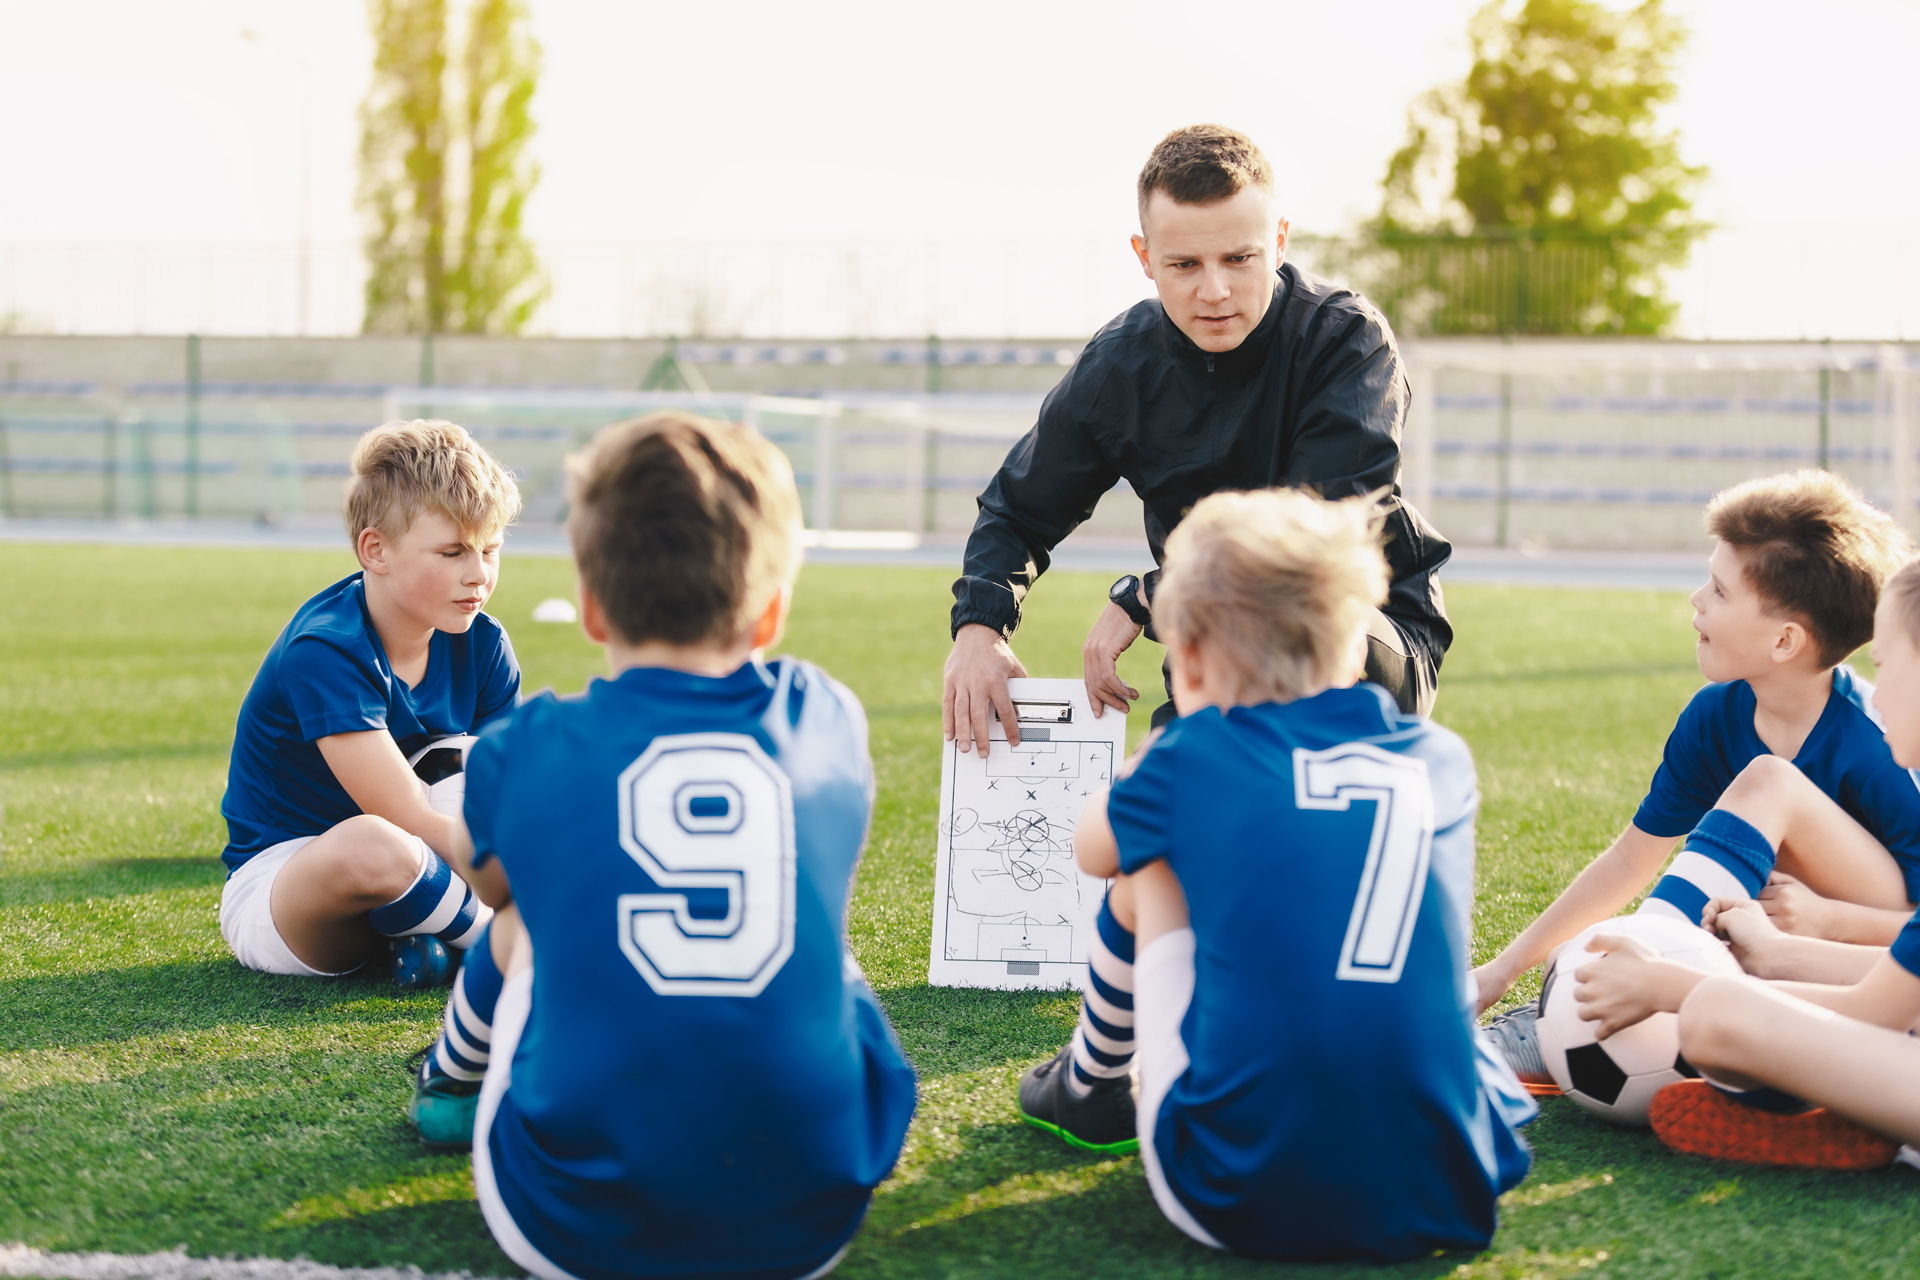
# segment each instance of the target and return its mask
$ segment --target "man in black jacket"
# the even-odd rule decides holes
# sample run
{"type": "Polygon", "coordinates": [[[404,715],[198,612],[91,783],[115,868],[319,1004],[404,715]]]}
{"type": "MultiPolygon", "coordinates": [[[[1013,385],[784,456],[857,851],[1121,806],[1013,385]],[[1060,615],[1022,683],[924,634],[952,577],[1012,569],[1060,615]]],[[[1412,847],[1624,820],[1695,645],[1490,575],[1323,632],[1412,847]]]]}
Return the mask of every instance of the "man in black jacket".
{"type": "MultiPolygon", "coordinates": [[[[954,643],[945,671],[945,735],[986,756],[989,707],[996,707],[1012,741],[1019,740],[1005,680],[1026,674],[1009,645],[1026,591],[1048,566],[1050,551],[1090,515],[1101,496],[1123,477],[1143,500],[1149,548],[1158,564],[1167,534],[1199,499],[1213,492],[1281,485],[1304,487],[1330,498],[1377,494],[1392,582],[1388,600],[1369,626],[1366,677],[1388,688],[1403,709],[1425,713],[1432,705],[1439,666],[1452,637],[1436,575],[1451,546],[1398,494],[1399,439],[1410,394],[1386,319],[1365,299],[1284,263],[1288,224],[1276,215],[1271,167],[1250,138],[1205,124],[1175,131],[1157,145],[1138,179],[1141,231],[1132,244],[1159,297],[1131,307],[1093,337],[981,496],[950,618],[954,643]]],[[[1150,623],[1157,572],[1118,580],[1082,651],[1090,704],[1125,711],[1138,694],[1118,677],[1116,659],[1150,623]]],[[[1173,716],[1171,701],[1154,713],[1156,725],[1173,716]]]]}

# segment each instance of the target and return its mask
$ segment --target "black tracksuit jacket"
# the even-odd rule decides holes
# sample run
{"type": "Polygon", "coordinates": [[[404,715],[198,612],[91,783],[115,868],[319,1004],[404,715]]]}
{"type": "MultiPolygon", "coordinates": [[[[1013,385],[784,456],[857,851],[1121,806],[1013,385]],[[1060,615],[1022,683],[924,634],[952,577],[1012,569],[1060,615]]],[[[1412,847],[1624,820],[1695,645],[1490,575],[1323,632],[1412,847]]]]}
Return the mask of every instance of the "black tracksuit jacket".
{"type": "Polygon", "coordinates": [[[1099,498],[1123,477],[1143,500],[1145,530],[1156,565],[1163,561],[1166,535],[1200,499],[1214,492],[1286,485],[1337,498],[1383,491],[1384,548],[1393,582],[1383,610],[1433,673],[1453,638],[1436,573],[1450,556],[1451,547],[1399,494],[1400,439],[1410,391],[1386,318],[1361,296],[1283,263],[1268,314],[1240,346],[1225,353],[1205,353],[1175,327],[1156,298],[1140,302],[1098,331],[1043,403],[1035,427],[1019,440],[978,500],[979,515],[967,544],[962,577],[955,582],[951,629],[978,622],[1011,637],[1026,592],[1049,565],[1049,552],[1092,514],[1099,498]]]}

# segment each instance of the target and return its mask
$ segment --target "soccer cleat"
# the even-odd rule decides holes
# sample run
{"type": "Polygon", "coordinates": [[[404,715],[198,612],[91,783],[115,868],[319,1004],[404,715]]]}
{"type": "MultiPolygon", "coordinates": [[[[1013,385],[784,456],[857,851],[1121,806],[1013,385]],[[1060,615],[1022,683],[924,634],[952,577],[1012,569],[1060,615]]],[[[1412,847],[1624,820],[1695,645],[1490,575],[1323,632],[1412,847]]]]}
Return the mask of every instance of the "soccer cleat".
{"type": "Polygon", "coordinates": [[[466,1151],[471,1149],[480,1082],[459,1081],[448,1076],[428,1074],[433,1045],[410,1056],[407,1065],[415,1088],[406,1112],[423,1144],[430,1151],[466,1151]]]}
{"type": "Polygon", "coordinates": [[[1537,1028],[1538,1003],[1530,1003],[1496,1016],[1483,1029],[1509,1064],[1528,1093],[1534,1096],[1559,1096],[1563,1093],[1547,1069],[1540,1047],[1537,1028]]]}
{"type": "Polygon", "coordinates": [[[439,938],[426,934],[420,934],[388,939],[391,977],[399,986],[409,989],[425,989],[440,986],[451,980],[457,969],[457,963],[446,946],[439,938]]]}
{"type": "Polygon", "coordinates": [[[1649,1117],[1654,1133],[1670,1148],[1689,1154],[1756,1164],[1835,1170],[1878,1169],[1894,1162],[1900,1145],[1825,1108],[1813,1108],[1793,1114],[1758,1109],[1745,1104],[1704,1080],[1689,1080],[1666,1087],[1653,1097],[1649,1117]]]}
{"type": "Polygon", "coordinates": [[[1024,1121],[1055,1135],[1076,1148],[1103,1154],[1122,1154],[1138,1150],[1131,1082],[1127,1076],[1098,1080],[1085,1098],[1074,1096],[1067,1081],[1073,1067],[1071,1042],[1051,1059],[1024,1072],[1018,1087],[1018,1108],[1024,1121]]]}

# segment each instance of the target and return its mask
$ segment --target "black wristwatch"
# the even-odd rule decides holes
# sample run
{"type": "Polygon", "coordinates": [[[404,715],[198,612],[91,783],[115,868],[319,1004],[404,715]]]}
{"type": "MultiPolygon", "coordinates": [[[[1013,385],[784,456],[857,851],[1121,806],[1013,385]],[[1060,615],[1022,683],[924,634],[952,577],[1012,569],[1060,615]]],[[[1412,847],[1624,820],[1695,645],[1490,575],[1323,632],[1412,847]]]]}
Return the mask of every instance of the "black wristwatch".
{"type": "Polygon", "coordinates": [[[1141,594],[1142,582],[1137,575],[1125,574],[1113,583],[1109,591],[1109,600],[1120,607],[1134,623],[1143,627],[1149,625],[1152,619],[1151,611],[1141,594]]]}

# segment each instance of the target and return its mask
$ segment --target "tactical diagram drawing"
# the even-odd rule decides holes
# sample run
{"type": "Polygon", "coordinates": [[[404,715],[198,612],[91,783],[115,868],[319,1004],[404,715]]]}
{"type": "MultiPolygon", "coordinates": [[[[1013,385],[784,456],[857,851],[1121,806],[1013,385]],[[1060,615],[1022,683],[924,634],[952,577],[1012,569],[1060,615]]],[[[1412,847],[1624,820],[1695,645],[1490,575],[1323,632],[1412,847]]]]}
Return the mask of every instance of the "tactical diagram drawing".
{"type": "Polygon", "coordinates": [[[1124,749],[1126,717],[1112,712],[1094,720],[1080,680],[1017,679],[1009,682],[1022,736],[1019,746],[1009,747],[1002,724],[993,722],[988,760],[945,743],[929,982],[939,985],[1020,989],[1076,985],[1084,974],[1089,940],[1106,882],[1079,873],[1073,859],[1073,829],[1090,797],[1108,788],[1124,749]]]}

